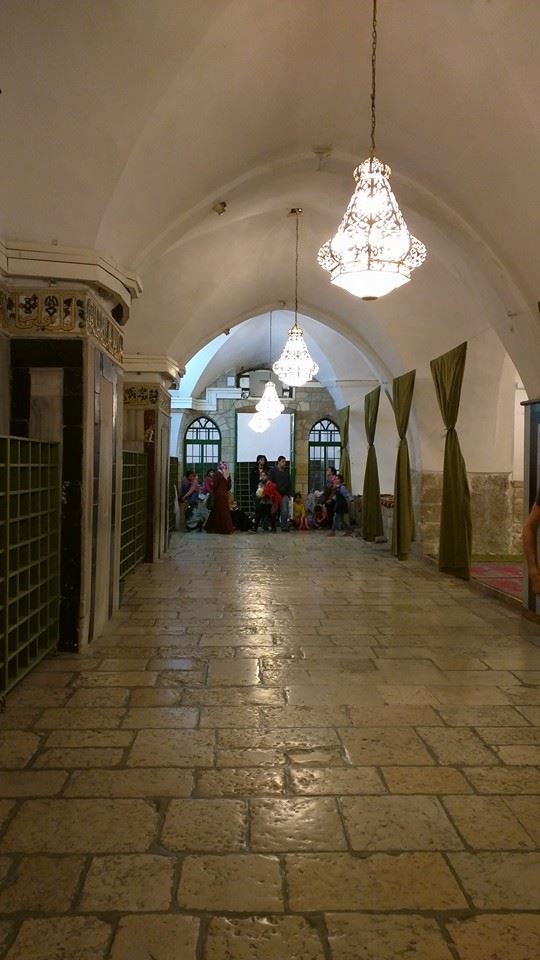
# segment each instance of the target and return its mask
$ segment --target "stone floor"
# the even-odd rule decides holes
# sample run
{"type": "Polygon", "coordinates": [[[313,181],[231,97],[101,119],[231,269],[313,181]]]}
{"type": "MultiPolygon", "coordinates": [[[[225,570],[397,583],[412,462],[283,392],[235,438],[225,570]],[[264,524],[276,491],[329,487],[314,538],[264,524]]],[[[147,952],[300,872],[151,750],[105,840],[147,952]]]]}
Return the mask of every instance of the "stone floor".
{"type": "Polygon", "coordinates": [[[458,960],[537,960],[540,956],[540,632],[513,610],[418,562],[398,563],[379,548],[354,539],[280,533],[227,537],[177,536],[167,561],[137,570],[127,583],[124,605],[105,636],[86,655],[49,658],[12,693],[0,722],[0,956],[13,960],[458,960]]]}

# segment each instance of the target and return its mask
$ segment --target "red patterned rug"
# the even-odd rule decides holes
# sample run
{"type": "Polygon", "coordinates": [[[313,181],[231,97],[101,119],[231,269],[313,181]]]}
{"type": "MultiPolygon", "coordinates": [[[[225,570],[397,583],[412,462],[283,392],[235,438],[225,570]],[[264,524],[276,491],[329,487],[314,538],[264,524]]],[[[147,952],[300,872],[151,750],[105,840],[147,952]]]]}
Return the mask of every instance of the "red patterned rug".
{"type": "Polygon", "coordinates": [[[522,562],[484,562],[480,563],[473,563],[471,567],[471,575],[473,579],[494,590],[518,599],[522,597],[523,566],[522,562]]]}

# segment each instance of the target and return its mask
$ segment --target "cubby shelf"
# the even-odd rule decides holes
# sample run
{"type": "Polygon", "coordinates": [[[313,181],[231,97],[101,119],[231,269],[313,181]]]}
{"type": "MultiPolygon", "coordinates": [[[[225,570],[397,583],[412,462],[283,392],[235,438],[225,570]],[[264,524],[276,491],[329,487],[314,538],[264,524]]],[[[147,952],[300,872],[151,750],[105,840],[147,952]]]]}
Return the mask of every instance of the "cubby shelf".
{"type": "Polygon", "coordinates": [[[124,579],[138,564],[144,560],[146,544],[146,454],[138,453],[124,452],[123,457],[122,488],[122,511],[120,557],[120,579],[124,579]]]}
{"type": "Polygon", "coordinates": [[[0,437],[0,694],[7,692],[41,659],[58,644],[59,625],[60,489],[59,460],[59,445],[24,438],[0,437]]]}

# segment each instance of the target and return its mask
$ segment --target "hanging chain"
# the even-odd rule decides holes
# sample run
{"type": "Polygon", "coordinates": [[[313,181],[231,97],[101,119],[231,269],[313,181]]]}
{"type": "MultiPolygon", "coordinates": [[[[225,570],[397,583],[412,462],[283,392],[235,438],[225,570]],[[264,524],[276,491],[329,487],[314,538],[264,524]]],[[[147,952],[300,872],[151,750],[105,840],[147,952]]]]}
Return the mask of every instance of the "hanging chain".
{"type": "Polygon", "coordinates": [[[377,36],[377,0],[373,0],[372,38],[372,56],[371,61],[372,75],[371,98],[371,145],[370,158],[372,159],[375,154],[375,138],[376,116],[375,109],[376,87],[376,58],[377,36]]]}
{"type": "Polygon", "coordinates": [[[296,233],[295,256],[295,326],[297,326],[298,302],[298,275],[299,253],[299,210],[296,208],[296,233]]]}
{"type": "Polygon", "coordinates": [[[295,317],[294,326],[297,327],[298,301],[298,282],[299,260],[299,217],[303,212],[303,208],[292,208],[289,212],[289,216],[296,216],[296,230],[295,253],[295,317]]]}

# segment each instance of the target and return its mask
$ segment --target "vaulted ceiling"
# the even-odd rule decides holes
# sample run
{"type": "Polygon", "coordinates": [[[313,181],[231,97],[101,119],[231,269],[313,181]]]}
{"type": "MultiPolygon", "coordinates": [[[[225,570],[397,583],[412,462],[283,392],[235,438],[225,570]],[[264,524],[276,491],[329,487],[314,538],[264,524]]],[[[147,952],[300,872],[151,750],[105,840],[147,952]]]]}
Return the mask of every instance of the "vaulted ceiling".
{"type": "Polygon", "coordinates": [[[371,0],[93,0],[92,4],[64,0],[4,0],[0,6],[2,160],[0,174],[0,238],[15,244],[91,249],[141,277],[144,293],[134,304],[126,331],[127,351],[170,355],[183,364],[217,334],[245,319],[292,302],[294,287],[294,222],[286,216],[290,206],[302,206],[300,265],[301,310],[326,326],[330,351],[333,329],[355,344],[382,375],[400,373],[461,342],[493,328],[515,363],[530,392],[540,391],[540,366],[537,362],[540,237],[538,229],[540,132],[540,64],[536,48],[540,30],[540,4],[526,0],[379,0],[377,152],[393,169],[392,184],[410,228],[428,247],[428,260],[404,289],[368,305],[333,287],[315,259],[318,248],[335,231],[353,187],[352,169],[368,153],[371,0]],[[320,163],[312,148],[331,145],[331,156],[320,163]],[[227,212],[219,217],[211,207],[223,199],[227,212]]]}

